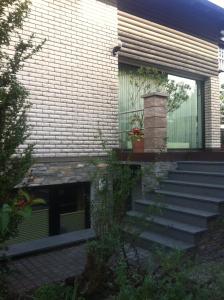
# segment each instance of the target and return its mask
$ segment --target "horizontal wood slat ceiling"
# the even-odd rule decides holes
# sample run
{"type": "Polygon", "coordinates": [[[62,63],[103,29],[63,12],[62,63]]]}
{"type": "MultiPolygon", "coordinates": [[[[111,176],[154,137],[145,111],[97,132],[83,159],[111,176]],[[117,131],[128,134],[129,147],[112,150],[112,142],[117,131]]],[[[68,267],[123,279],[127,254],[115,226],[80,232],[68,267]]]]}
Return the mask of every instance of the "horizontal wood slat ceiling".
{"type": "Polygon", "coordinates": [[[119,39],[123,42],[123,46],[119,56],[124,58],[142,63],[160,65],[175,70],[182,70],[182,71],[203,76],[211,76],[218,75],[218,49],[217,45],[211,43],[184,33],[175,30],[126,13],[119,10],[118,15],[118,21],[119,39]]]}

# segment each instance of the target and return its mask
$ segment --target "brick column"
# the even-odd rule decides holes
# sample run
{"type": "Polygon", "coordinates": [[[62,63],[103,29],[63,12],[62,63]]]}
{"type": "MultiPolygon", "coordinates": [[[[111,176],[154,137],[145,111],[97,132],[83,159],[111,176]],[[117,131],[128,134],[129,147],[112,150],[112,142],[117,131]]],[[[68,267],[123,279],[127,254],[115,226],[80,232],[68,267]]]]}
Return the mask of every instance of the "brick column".
{"type": "Polygon", "coordinates": [[[217,149],[220,148],[220,109],[219,88],[219,81],[218,77],[214,76],[209,78],[205,81],[205,146],[208,150],[209,148],[213,149],[217,149]]]}
{"type": "Polygon", "coordinates": [[[143,96],[144,100],[144,152],[155,152],[166,151],[167,127],[167,94],[158,92],[154,92],[143,96]]]}

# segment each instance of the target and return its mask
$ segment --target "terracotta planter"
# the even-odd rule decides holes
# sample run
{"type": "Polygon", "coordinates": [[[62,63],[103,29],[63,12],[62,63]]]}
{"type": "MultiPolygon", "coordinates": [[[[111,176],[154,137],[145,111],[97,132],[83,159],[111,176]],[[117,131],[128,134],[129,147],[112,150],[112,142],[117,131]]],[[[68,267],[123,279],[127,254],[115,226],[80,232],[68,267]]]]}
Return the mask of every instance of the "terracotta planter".
{"type": "Polygon", "coordinates": [[[144,153],[144,139],[138,139],[140,140],[136,140],[132,141],[133,154],[134,153],[144,153]]]}

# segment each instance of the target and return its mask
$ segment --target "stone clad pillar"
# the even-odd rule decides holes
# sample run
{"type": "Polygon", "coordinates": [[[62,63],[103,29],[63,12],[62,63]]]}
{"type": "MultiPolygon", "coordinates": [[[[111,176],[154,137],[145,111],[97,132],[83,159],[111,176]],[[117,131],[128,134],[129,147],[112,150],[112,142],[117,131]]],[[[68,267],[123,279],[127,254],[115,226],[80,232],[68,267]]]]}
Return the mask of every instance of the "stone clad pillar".
{"type": "Polygon", "coordinates": [[[218,149],[221,147],[220,142],[221,141],[220,134],[220,103],[219,84],[219,80],[218,76],[214,76],[209,78],[205,81],[205,102],[204,100],[205,106],[205,147],[208,149],[218,149]]]}
{"type": "Polygon", "coordinates": [[[144,152],[155,152],[166,151],[167,147],[167,99],[168,97],[166,93],[158,92],[154,92],[143,96],[144,100],[144,152]]]}

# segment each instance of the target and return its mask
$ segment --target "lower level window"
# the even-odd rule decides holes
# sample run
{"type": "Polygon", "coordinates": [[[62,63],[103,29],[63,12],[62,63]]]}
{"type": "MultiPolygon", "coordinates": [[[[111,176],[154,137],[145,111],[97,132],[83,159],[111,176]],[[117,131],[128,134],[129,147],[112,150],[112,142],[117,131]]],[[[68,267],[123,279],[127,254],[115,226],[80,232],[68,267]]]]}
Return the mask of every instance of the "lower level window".
{"type": "Polygon", "coordinates": [[[77,230],[85,229],[90,227],[90,214],[89,210],[90,196],[90,183],[86,182],[82,183],[78,183],[55,185],[43,187],[38,187],[30,188],[29,192],[32,197],[44,199],[47,204],[39,206],[33,208],[32,216],[20,224],[18,236],[10,241],[9,244],[13,244],[31,240],[41,239],[49,236],[50,235],[54,235],[71,232],[77,230]]]}

